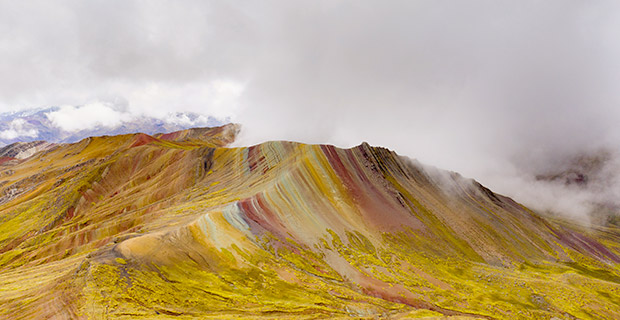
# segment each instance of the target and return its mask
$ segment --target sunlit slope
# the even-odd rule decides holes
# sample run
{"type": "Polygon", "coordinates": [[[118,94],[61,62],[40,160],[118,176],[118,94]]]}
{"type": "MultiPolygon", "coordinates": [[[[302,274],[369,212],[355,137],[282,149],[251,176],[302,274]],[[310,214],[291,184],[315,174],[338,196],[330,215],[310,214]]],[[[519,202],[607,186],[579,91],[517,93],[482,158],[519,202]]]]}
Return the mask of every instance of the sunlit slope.
{"type": "Polygon", "coordinates": [[[62,145],[12,165],[0,167],[1,192],[15,190],[0,206],[0,316],[7,318],[203,318],[389,318],[450,317],[512,319],[552,318],[609,319],[620,318],[620,234],[617,229],[587,229],[544,219],[508,198],[495,194],[472,180],[411,161],[388,150],[364,145],[349,149],[285,142],[270,142],[247,148],[225,148],[238,128],[229,126],[212,129],[196,129],[161,136],[133,135],[92,138],[70,145],[62,145]]]}

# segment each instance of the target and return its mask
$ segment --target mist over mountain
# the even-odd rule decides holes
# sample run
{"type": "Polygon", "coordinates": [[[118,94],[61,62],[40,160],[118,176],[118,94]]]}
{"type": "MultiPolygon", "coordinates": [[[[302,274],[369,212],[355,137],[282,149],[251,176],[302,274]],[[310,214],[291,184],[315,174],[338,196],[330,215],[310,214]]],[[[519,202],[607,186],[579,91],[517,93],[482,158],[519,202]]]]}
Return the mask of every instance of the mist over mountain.
{"type": "MultiPolygon", "coordinates": [[[[477,178],[485,184],[530,206],[588,221],[593,192],[580,193],[535,178],[550,173],[540,169],[601,147],[616,151],[620,143],[620,95],[616,85],[620,82],[620,4],[616,1],[499,1],[473,0],[465,2],[438,1],[322,1],[258,4],[246,1],[227,3],[215,1],[159,1],[149,6],[138,0],[116,0],[86,4],[68,0],[53,3],[22,1],[0,3],[0,30],[2,34],[0,69],[0,112],[25,110],[38,106],[85,106],[90,112],[77,112],[68,108],[66,114],[52,119],[72,132],[95,126],[93,121],[107,127],[127,115],[165,119],[168,113],[191,112],[243,124],[244,129],[237,145],[246,146],[279,139],[351,147],[362,141],[384,146],[431,164],[477,178]]],[[[26,139],[37,134],[34,128],[18,121],[2,129],[5,139],[19,135],[26,139]]]]}
{"type": "Polygon", "coordinates": [[[0,315],[0,319],[379,319],[620,319],[620,2],[565,0],[408,0],[374,1],[363,0],[261,1],[161,0],[49,1],[0,1],[0,315]]]}
{"type": "Polygon", "coordinates": [[[620,223],[620,152],[614,149],[606,148],[591,149],[556,160],[529,172],[530,183],[532,187],[528,195],[524,195],[529,206],[542,212],[546,212],[556,216],[571,217],[582,223],[603,225],[620,223]]]}

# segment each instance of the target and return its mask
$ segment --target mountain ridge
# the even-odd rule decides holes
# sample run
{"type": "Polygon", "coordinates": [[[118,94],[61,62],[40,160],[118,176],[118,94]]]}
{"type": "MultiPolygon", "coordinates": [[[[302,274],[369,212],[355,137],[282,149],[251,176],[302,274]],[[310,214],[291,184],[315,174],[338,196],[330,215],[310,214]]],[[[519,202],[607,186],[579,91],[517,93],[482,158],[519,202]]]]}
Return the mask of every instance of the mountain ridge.
{"type": "Polygon", "coordinates": [[[152,136],[141,134],[91,138],[41,152],[21,161],[0,166],[0,191],[15,190],[8,201],[0,202],[0,285],[11,289],[0,292],[0,303],[10,307],[0,310],[0,316],[20,312],[23,318],[53,316],[60,318],[143,317],[259,318],[276,316],[286,318],[452,317],[507,319],[541,317],[611,318],[618,314],[613,311],[620,288],[619,272],[620,236],[616,228],[591,229],[547,219],[504,196],[496,194],[472,179],[421,164],[384,148],[363,144],[349,149],[282,141],[268,142],[251,147],[227,148],[240,128],[234,125],[152,136]],[[36,279],[47,285],[42,289],[30,283],[36,279]],[[570,300],[577,296],[583,303],[570,300]]]}

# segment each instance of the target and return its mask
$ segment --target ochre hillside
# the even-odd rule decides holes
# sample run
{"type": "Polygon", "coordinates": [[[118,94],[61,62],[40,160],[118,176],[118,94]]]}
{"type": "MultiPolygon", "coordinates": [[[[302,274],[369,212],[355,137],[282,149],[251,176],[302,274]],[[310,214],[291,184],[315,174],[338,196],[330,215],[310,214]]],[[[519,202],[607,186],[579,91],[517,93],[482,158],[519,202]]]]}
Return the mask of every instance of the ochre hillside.
{"type": "Polygon", "coordinates": [[[245,148],[227,148],[239,129],[236,125],[194,129],[154,136],[138,134],[89,138],[73,144],[49,145],[26,158],[0,157],[0,319],[235,319],[337,319],[412,318],[494,319],[620,319],[620,231],[614,228],[577,226],[563,221],[549,220],[461,175],[428,167],[386,149],[363,144],[350,149],[278,141],[245,148]]]}

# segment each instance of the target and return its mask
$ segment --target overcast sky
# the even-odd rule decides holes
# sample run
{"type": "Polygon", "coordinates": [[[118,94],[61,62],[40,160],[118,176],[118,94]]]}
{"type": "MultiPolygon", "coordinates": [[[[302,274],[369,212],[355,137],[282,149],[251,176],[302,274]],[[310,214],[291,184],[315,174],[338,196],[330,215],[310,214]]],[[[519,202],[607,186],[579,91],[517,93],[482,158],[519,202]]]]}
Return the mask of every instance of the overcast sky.
{"type": "Polygon", "coordinates": [[[101,106],[105,121],[118,121],[120,116],[147,114],[161,117],[170,111],[191,111],[239,122],[245,127],[239,144],[251,144],[274,139],[353,146],[363,141],[387,147],[430,164],[460,172],[509,194],[523,186],[510,183],[505,177],[551,164],[565,156],[603,146],[620,147],[620,2],[614,1],[293,1],[104,1],[0,1],[0,112],[47,106],[87,106],[92,111],[101,106]]]}

